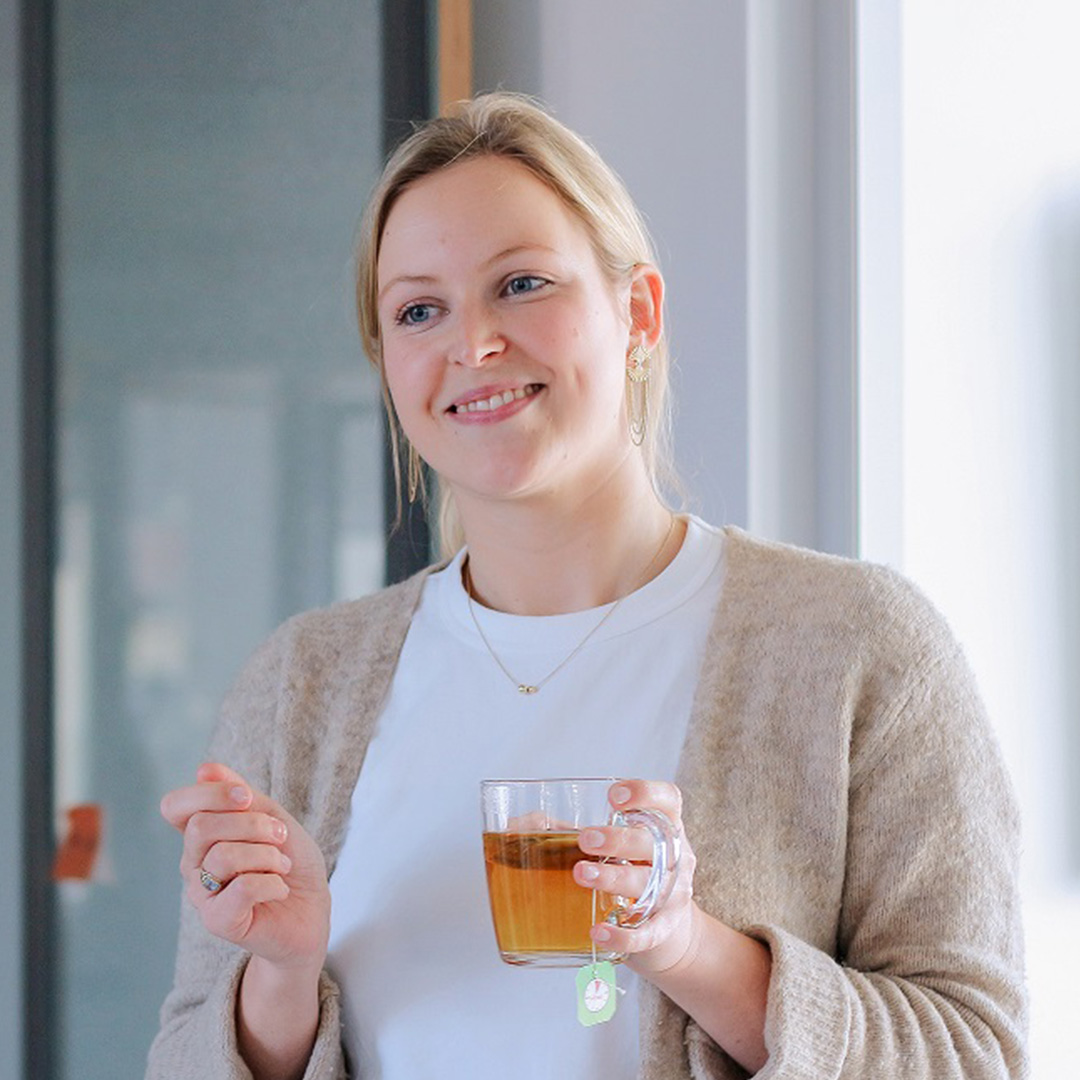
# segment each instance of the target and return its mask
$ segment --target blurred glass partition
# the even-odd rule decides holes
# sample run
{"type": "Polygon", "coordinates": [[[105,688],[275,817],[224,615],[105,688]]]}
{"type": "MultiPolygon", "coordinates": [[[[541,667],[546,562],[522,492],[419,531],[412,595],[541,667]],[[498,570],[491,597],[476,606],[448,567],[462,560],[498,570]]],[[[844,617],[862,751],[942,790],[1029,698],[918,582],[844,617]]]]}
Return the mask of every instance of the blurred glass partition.
{"type": "Polygon", "coordinates": [[[381,161],[383,132],[381,4],[364,0],[195,0],[183,3],[59,0],[55,7],[57,204],[58,558],[55,600],[55,786],[59,840],[79,820],[68,847],[94,843],[85,822],[102,819],[100,852],[88,880],[75,860],[59,885],[58,1056],[64,1080],[141,1077],[159,1006],[171,982],[179,892],[179,843],[156,813],[161,793],[192,778],[221,698],[248,654],[277,623],[295,611],[370,591],[382,584],[384,563],[381,408],[377,383],[361,354],[352,306],[351,247],[359,211],[381,161]]]}

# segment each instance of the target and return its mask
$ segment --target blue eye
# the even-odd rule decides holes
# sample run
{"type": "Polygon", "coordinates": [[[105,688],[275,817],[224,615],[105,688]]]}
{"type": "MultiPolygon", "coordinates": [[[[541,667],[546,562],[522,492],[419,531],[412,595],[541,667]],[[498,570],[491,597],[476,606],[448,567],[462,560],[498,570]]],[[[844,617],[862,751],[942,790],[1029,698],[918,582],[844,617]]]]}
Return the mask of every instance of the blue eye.
{"type": "Polygon", "coordinates": [[[522,295],[532,292],[549,284],[546,279],[533,275],[520,275],[508,280],[504,290],[507,295],[522,295]]]}
{"type": "Polygon", "coordinates": [[[408,305],[400,310],[395,320],[398,324],[410,326],[422,325],[432,317],[433,305],[420,303],[408,305]]]}

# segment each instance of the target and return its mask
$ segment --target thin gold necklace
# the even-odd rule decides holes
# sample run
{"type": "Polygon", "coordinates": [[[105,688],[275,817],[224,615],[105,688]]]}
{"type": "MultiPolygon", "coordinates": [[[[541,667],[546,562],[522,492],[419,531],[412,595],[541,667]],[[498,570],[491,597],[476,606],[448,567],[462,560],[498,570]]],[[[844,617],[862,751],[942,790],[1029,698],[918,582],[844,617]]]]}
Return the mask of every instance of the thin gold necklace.
{"type": "MultiPolygon", "coordinates": [[[[473,594],[474,590],[469,563],[466,558],[464,569],[464,580],[468,609],[476,630],[490,655],[500,669],[522,695],[534,695],[575,657],[616,611],[629,593],[617,599],[564,659],[536,683],[528,683],[520,680],[510,672],[498,655],[485,634],[476,615],[473,594]]],[[[672,513],[670,524],[662,542],[639,579],[643,584],[647,581],[650,572],[667,546],[676,524],[677,516],[672,513]]]]}

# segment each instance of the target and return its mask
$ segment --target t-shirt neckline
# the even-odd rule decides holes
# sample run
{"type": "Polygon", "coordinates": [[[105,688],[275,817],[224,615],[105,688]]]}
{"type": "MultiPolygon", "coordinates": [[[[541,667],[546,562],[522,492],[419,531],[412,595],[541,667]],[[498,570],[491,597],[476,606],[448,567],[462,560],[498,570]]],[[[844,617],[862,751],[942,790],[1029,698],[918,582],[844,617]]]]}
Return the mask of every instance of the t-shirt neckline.
{"type": "MultiPolygon", "coordinates": [[[[694,595],[716,569],[722,557],[723,532],[693,515],[685,515],[688,530],[674,559],[659,575],[627,596],[592,636],[591,641],[602,641],[628,633],[673,611],[694,595]]],[[[567,641],[577,641],[607,615],[612,604],[564,614],[537,616],[525,616],[496,611],[474,602],[473,607],[484,633],[493,647],[511,649],[526,647],[539,651],[562,648],[567,641]]],[[[447,628],[461,638],[479,640],[460,573],[468,548],[462,548],[444,568],[429,576],[424,587],[447,628]]]]}

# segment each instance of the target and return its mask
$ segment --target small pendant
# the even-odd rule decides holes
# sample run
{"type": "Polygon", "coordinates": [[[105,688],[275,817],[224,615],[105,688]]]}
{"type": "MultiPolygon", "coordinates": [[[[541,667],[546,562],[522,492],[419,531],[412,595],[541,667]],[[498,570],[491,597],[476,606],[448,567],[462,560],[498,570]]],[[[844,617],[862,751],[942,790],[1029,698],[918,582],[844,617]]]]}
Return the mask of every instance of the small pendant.
{"type": "Polygon", "coordinates": [[[540,690],[538,686],[526,684],[519,684],[517,688],[519,693],[526,695],[536,694],[540,690]]]}

